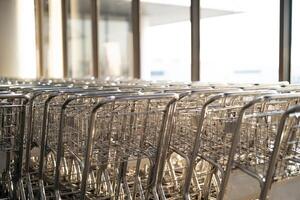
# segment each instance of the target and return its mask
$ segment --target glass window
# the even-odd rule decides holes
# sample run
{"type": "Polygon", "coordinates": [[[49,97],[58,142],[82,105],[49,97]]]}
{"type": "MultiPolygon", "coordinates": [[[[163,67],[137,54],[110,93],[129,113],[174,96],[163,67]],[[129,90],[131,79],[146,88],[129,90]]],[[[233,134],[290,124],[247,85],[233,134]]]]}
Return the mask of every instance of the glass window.
{"type": "Polygon", "coordinates": [[[44,42],[43,46],[44,50],[44,64],[45,76],[48,78],[63,78],[63,74],[62,51],[62,37],[61,30],[62,32],[61,15],[61,0],[44,0],[45,8],[43,29],[44,29],[43,35],[44,34],[43,38],[45,42],[44,42]]]}
{"type": "Polygon", "coordinates": [[[91,11],[90,9],[91,5],[90,1],[86,1],[78,0],[70,0],[70,16],[68,20],[68,32],[69,30],[68,40],[69,58],[68,76],[74,78],[87,78],[93,76],[92,59],[92,50],[91,15],[91,11]]]}
{"type": "Polygon", "coordinates": [[[292,16],[292,36],[291,63],[291,82],[294,83],[300,83],[300,59],[299,55],[300,49],[300,14],[299,10],[300,6],[300,1],[293,1],[292,7],[293,5],[292,16]]]}
{"type": "MultiPolygon", "coordinates": [[[[132,77],[132,39],[130,19],[131,13],[131,0],[99,0],[98,21],[99,74],[99,77],[116,76],[121,76],[132,77]]],[[[93,76],[92,53],[91,10],[91,2],[84,0],[69,0],[68,27],[68,76],[74,78],[88,78],[93,76]]],[[[46,15],[45,34],[45,41],[47,41],[44,47],[46,52],[45,58],[46,62],[45,68],[47,77],[54,78],[61,78],[63,74],[62,57],[61,18],[61,0],[45,0],[46,6],[49,8],[45,10],[50,13],[46,15]]]]}
{"type": "Polygon", "coordinates": [[[99,40],[99,55],[100,64],[99,77],[108,77],[106,76],[114,77],[119,76],[132,77],[132,45],[131,20],[131,0],[101,0],[100,3],[100,11],[99,40]]]}
{"type": "Polygon", "coordinates": [[[269,82],[278,81],[279,51],[279,11],[280,4],[279,0],[201,0],[201,17],[200,34],[201,40],[200,44],[201,64],[200,76],[202,81],[233,82],[269,82]]]}
{"type": "Polygon", "coordinates": [[[142,57],[141,66],[141,75],[142,79],[153,80],[171,80],[186,81],[190,80],[191,67],[190,50],[190,17],[189,12],[190,0],[141,0],[141,59],[142,57]]]}
{"type": "Polygon", "coordinates": [[[17,28],[18,58],[18,70],[14,73],[19,73],[18,76],[22,78],[37,78],[36,57],[36,48],[35,43],[36,45],[35,34],[35,25],[34,4],[33,0],[26,1],[18,0],[17,3],[17,28]]]}

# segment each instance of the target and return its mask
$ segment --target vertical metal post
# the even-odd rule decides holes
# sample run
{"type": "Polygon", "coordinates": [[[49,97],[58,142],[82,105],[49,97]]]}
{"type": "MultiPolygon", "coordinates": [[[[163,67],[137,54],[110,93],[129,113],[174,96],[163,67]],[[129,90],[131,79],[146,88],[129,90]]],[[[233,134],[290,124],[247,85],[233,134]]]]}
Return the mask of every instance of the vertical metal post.
{"type": "Polygon", "coordinates": [[[43,51],[44,53],[43,44],[43,8],[44,8],[43,4],[43,0],[36,0],[34,1],[35,5],[35,14],[36,32],[36,41],[37,67],[37,74],[38,78],[44,77],[44,66],[43,64],[44,60],[43,51]]]}
{"type": "Polygon", "coordinates": [[[98,0],[91,0],[91,18],[92,36],[92,60],[93,72],[93,76],[96,78],[98,78],[99,68],[99,59],[98,36],[98,0]]]}
{"type": "Polygon", "coordinates": [[[63,71],[63,78],[67,78],[68,76],[68,40],[67,29],[68,9],[68,0],[61,0],[61,7],[62,27],[62,53],[63,71]]]}
{"type": "Polygon", "coordinates": [[[140,41],[140,0],[132,0],[131,9],[131,21],[132,25],[133,43],[133,74],[134,78],[140,78],[141,66],[141,61],[140,54],[141,56],[140,41]]]}
{"type": "Polygon", "coordinates": [[[282,81],[290,81],[291,63],[291,49],[292,29],[292,0],[280,0],[280,33],[279,64],[279,80],[282,81]]]}
{"type": "Polygon", "coordinates": [[[191,0],[190,14],[191,26],[191,80],[194,81],[199,81],[200,79],[200,0],[191,0]]]}

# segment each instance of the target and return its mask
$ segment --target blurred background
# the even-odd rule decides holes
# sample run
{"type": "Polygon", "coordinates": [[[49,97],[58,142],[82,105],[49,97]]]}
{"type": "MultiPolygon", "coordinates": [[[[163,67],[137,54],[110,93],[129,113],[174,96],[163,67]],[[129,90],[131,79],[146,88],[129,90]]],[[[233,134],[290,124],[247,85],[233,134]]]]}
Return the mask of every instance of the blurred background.
{"type": "MultiPolygon", "coordinates": [[[[65,67],[63,63],[62,12],[62,0],[40,0],[42,32],[40,40],[42,42],[42,50],[38,44],[37,0],[0,0],[0,75],[4,77],[25,78],[69,78],[114,77],[139,78],[150,80],[162,80],[191,81],[191,43],[190,0],[140,0],[140,50],[140,68],[139,77],[135,77],[133,66],[132,0],[97,0],[97,7],[97,41],[93,41],[91,16],[92,8],[91,0],[67,0],[66,16],[67,50],[68,63],[65,67]],[[93,43],[97,43],[98,49],[98,64],[97,75],[93,69],[93,43]]],[[[207,82],[271,82],[279,80],[280,0],[200,0],[200,80],[207,82]]],[[[300,50],[300,1],[293,1],[292,14],[292,32],[290,82],[295,83],[300,83],[300,58],[297,54],[300,50]]]]}

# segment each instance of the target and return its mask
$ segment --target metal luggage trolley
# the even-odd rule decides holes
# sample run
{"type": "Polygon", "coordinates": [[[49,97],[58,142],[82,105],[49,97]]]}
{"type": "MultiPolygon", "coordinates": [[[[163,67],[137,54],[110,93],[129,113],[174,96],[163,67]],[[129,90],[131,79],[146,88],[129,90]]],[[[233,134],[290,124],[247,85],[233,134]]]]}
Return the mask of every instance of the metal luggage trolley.
{"type": "Polygon", "coordinates": [[[155,94],[151,95],[113,97],[99,103],[94,107],[88,119],[89,127],[77,153],[81,153],[82,160],[84,164],[82,170],[80,190],[80,199],[131,199],[159,199],[157,193],[157,181],[158,171],[161,161],[161,154],[165,145],[166,138],[169,133],[172,117],[176,104],[177,97],[173,94],[155,94]]]}
{"type": "Polygon", "coordinates": [[[300,108],[299,104],[296,106],[292,107],[285,112],[282,116],[278,125],[276,137],[273,150],[268,169],[263,189],[260,195],[260,199],[266,199],[269,192],[271,189],[270,199],[275,199],[276,196],[277,199],[292,198],[296,199],[300,197],[299,190],[300,164],[299,157],[300,151],[299,142],[300,136],[299,127],[299,120],[300,108]]]}
{"type": "MultiPolygon", "coordinates": [[[[195,121],[197,128],[194,132],[194,140],[190,148],[188,156],[189,163],[186,167],[186,172],[184,175],[184,182],[182,186],[182,199],[213,199],[217,197],[219,192],[220,186],[225,170],[231,144],[231,140],[236,123],[239,111],[243,106],[256,97],[264,94],[275,93],[274,91],[264,90],[259,90],[257,91],[246,91],[222,93],[209,98],[201,107],[201,109],[195,121]]],[[[175,145],[180,150],[180,143],[175,145]]],[[[182,136],[184,142],[187,137],[182,136]]]]}
{"type": "MultiPolygon", "coordinates": [[[[23,176],[22,180],[24,181],[23,195],[19,198],[24,199],[27,197],[29,199],[34,199],[34,196],[38,196],[38,182],[39,178],[38,174],[39,170],[42,171],[39,167],[40,161],[41,163],[40,156],[41,147],[45,144],[41,144],[42,140],[42,135],[48,133],[46,130],[48,126],[44,119],[48,119],[47,111],[45,109],[46,101],[58,95],[60,92],[65,94],[71,94],[82,91],[86,92],[89,90],[84,90],[80,88],[69,88],[61,87],[24,85],[16,85],[9,88],[9,89],[17,93],[23,93],[28,94],[28,103],[26,117],[26,132],[24,136],[24,140],[26,144],[24,158],[24,167],[23,176]],[[47,115],[47,117],[45,118],[44,115],[47,115]]],[[[56,154],[52,152],[51,156],[53,157],[56,154]]]]}
{"type": "Polygon", "coordinates": [[[54,192],[53,188],[54,180],[54,172],[56,165],[56,152],[57,148],[58,134],[60,119],[60,113],[61,107],[67,98],[86,92],[92,92],[81,88],[53,88],[53,90],[41,96],[42,100],[36,99],[37,103],[34,109],[36,113],[32,116],[33,118],[33,124],[34,128],[31,136],[30,136],[32,140],[30,145],[27,146],[31,148],[30,149],[27,159],[30,157],[30,161],[34,161],[31,166],[31,172],[34,176],[35,181],[29,183],[28,196],[31,198],[38,197],[39,199],[54,198],[54,192]],[[37,147],[34,154],[32,151],[35,143],[37,147]],[[32,183],[38,188],[34,188],[31,184],[32,183]],[[35,183],[37,179],[38,183],[35,183]]]}
{"type": "MultiPolygon", "coordinates": [[[[24,153],[20,154],[19,157],[23,159],[21,160],[14,160],[14,162],[20,162],[21,166],[20,169],[22,169],[20,173],[21,175],[22,173],[22,179],[20,176],[20,180],[21,184],[17,191],[17,192],[21,191],[17,198],[16,195],[14,198],[22,199],[26,199],[26,189],[24,188],[27,184],[29,182],[25,180],[25,184],[23,184],[24,178],[23,176],[27,174],[27,171],[28,170],[23,170],[22,166],[25,166],[25,169],[27,169],[27,168],[29,161],[27,158],[28,153],[27,150],[28,145],[30,140],[28,136],[29,132],[30,134],[31,124],[32,104],[35,97],[39,92],[34,88],[38,86],[28,85],[11,85],[6,89],[10,90],[11,93],[15,93],[17,95],[26,94],[27,101],[26,108],[26,116],[25,126],[23,138],[24,145],[23,148],[24,153]]],[[[4,118],[3,120],[9,120],[4,118]]],[[[18,153],[18,151],[15,152],[18,153]]],[[[6,123],[8,122],[3,122],[6,123]]]]}
{"type": "Polygon", "coordinates": [[[58,132],[56,142],[57,149],[55,149],[56,153],[55,163],[54,186],[51,190],[54,191],[56,200],[62,198],[69,199],[73,199],[79,192],[81,181],[81,177],[83,154],[82,150],[88,129],[88,121],[90,113],[93,107],[101,101],[109,96],[113,95],[117,96],[124,95],[137,94],[133,90],[132,92],[128,91],[124,92],[120,91],[97,91],[91,92],[91,91],[73,95],[67,98],[61,106],[58,132]]]}
{"type": "Polygon", "coordinates": [[[26,138],[26,145],[24,146],[25,152],[25,161],[24,174],[23,179],[25,179],[26,184],[26,188],[22,187],[25,192],[27,190],[26,194],[20,197],[22,199],[26,199],[26,195],[29,198],[33,198],[33,188],[32,181],[35,182],[36,176],[31,178],[31,175],[35,175],[39,174],[34,170],[39,168],[39,164],[36,164],[42,162],[40,158],[40,151],[45,149],[39,147],[45,147],[45,143],[42,143],[42,134],[46,132],[46,124],[44,120],[44,114],[47,113],[45,108],[45,101],[52,95],[58,93],[52,91],[53,93],[46,91],[50,89],[44,88],[45,89],[40,88],[38,89],[32,86],[25,86],[27,87],[21,86],[17,86],[12,89],[19,92],[22,90],[30,96],[28,106],[28,111],[26,117],[27,118],[25,140],[26,138]]]}
{"type": "Polygon", "coordinates": [[[276,90],[280,93],[293,93],[300,92],[300,85],[298,84],[290,84],[292,85],[288,85],[284,87],[282,87],[279,89],[276,90]]]}
{"type": "MultiPolygon", "coordinates": [[[[277,94],[262,96],[246,104],[240,111],[236,122],[236,126],[232,140],[230,152],[226,166],[226,169],[218,199],[255,199],[259,198],[259,194],[265,183],[265,180],[268,180],[275,174],[273,173],[267,177],[267,172],[271,162],[270,161],[272,153],[274,148],[278,150],[278,143],[275,143],[276,136],[286,141],[287,139],[292,141],[296,138],[283,138],[277,135],[277,132],[282,132],[283,131],[278,129],[280,120],[283,113],[290,107],[299,103],[300,99],[300,93],[292,93],[290,94],[277,94]],[[238,193],[235,189],[238,188],[238,193]]],[[[283,161],[279,164],[289,164],[279,166],[277,176],[289,176],[294,174],[299,174],[299,164],[293,159],[289,160],[288,156],[286,156],[287,162],[283,161]]],[[[282,149],[283,153],[287,153],[292,150],[291,148],[293,144],[292,142],[285,146],[289,149],[282,149]]],[[[261,195],[261,199],[266,199],[266,191],[261,195]]],[[[289,133],[291,137],[295,137],[294,133],[289,133]]],[[[287,124],[288,129],[291,124],[287,124]]]]}
{"type": "MultiPolygon", "coordinates": [[[[172,133],[168,139],[171,142],[166,144],[170,146],[164,158],[166,162],[161,166],[165,167],[160,169],[159,180],[159,194],[161,199],[183,199],[183,186],[186,178],[187,170],[189,166],[191,153],[195,142],[198,125],[197,120],[200,115],[202,107],[211,95],[215,95],[225,91],[225,89],[219,90],[206,87],[206,89],[198,89],[190,90],[192,89],[169,90],[173,92],[183,92],[183,97],[177,102],[176,111],[174,115],[174,124],[172,133]]],[[[200,177],[195,176],[195,172],[193,172],[193,195],[199,195],[201,190],[197,180],[196,179],[200,177]]],[[[227,89],[232,91],[238,89],[227,89]]]]}
{"type": "MultiPolygon", "coordinates": [[[[198,132],[202,125],[205,116],[207,115],[206,111],[207,107],[221,109],[224,111],[218,113],[215,111],[218,115],[224,115],[222,120],[225,120],[227,116],[225,115],[226,109],[228,109],[235,103],[239,106],[243,105],[243,100],[248,100],[259,94],[270,93],[274,93],[271,91],[266,91],[244,92],[235,94],[231,92],[239,92],[243,91],[237,88],[231,86],[227,88],[218,89],[196,90],[178,101],[176,112],[174,116],[175,123],[170,140],[170,147],[166,159],[166,165],[160,175],[160,194],[162,199],[201,199],[204,187],[204,182],[211,179],[207,178],[212,171],[209,163],[203,159],[199,161],[197,157],[197,150],[199,147],[200,136],[198,132]],[[228,93],[224,97],[221,93],[226,91],[232,94],[228,93]],[[194,162],[199,163],[195,166],[194,162]],[[218,95],[216,97],[212,98],[214,95],[218,95]],[[210,104],[215,103],[217,106],[210,104]],[[238,98],[242,98],[239,101],[238,98]]],[[[207,124],[207,129],[211,131],[218,128],[216,122],[215,125],[207,124]]],[[[219,182],[214,176],[213,178],[215,190],[218,190],[219,182]]]]}
{"type": "Polygon", "coordinates": [[[50,99],[57,95],[59,90],[67,89],[65,88],[58,88],[50,86],[34,86],[26,88],[27,89],[22,88],[30,94],[29,104],[28,107],[29,107],[27,115],[28,121],[27,132],[25,136],[26,140],[26,144],[24,166],[24,174],[23,179],[25,184],[25,188],[27,199],[34,199],[34,196],[37,196],[39,187],[38,182],[39,178],[38,173],[39,171],[40,157],[42,138],[43,132],[45,135],[47,126],[46,121],[44,121],[44,117],[48,111],[45,109],[46,101],[50,99]]]}
{"type": "Polygon", "coordinates": [[[38,189],[38,170],[41,146],[41,138],[43,127],[43,118],[45,102],[49,97],[50,95],[54,93],[53,89],[36,89],[32,88],[31,95],[29,102],[29,108],[27,116],[28,120],[29,119],[28,123],[27,136],[26,134],[27,139],[25,152],[24,177],[23,177],[25,185],[24,189],[26,192],[27,199],[34,199],[34,193],[37,193],[38,189]]]}
{"type": "Polygon", "coordinates": [[[2,155],[5,155],[5,161],[0,163],[4,165],[4,170],[2,173],[2,177],[1,179],[3,190],[7,192],[9,197],[13,199],[17,199],[24,195],[24,193],[21,179],[22,173],[22,160],[24,145],[24,137],[26,120],[25,116],[29,97],[25,95],[21,94],[9,93],[4,94],[0,94],[0,151],[2,155]]]}

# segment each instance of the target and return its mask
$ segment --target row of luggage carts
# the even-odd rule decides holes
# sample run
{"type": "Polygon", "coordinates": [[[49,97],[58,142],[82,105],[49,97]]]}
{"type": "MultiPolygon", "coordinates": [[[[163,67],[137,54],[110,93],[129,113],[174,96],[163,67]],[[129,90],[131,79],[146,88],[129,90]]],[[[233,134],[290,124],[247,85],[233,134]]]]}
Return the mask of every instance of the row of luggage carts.
{"type": "Polygon", "coordinates": [[[294,85],[283,82],[268,84],[225,84],[203,83],[152,82],[137,80],[110,80],[106,81],[94,80],[53,80],[27,81],[2,79],[0,87],[0,160],[1,174],[0,199],[41,200],[51,199],[150,200],[177,200],[216,199],[220,200],[281,199],[300,199],[300,170],[300,149],[299,145],[300,133],[300,85],[294,85]]]}

